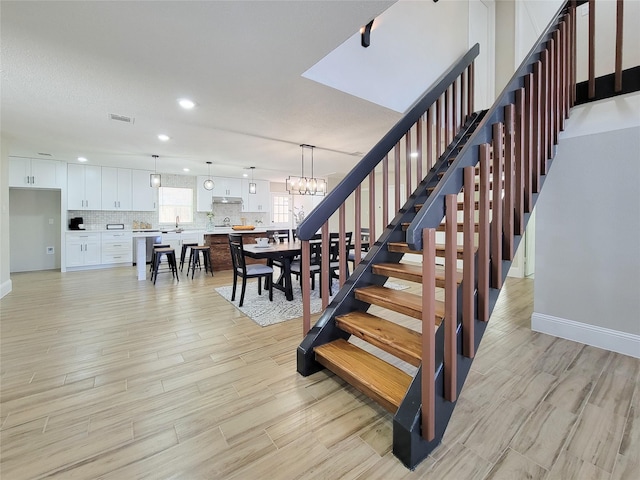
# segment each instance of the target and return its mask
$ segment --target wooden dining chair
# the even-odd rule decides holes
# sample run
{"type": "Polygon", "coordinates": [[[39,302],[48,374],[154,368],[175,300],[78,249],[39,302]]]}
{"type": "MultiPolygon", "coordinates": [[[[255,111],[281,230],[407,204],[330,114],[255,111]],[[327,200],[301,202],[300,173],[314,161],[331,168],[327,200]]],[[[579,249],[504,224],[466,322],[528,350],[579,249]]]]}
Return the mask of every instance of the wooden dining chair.
{"type": "Polygon", "coordinates": [[[246,264],[243,246],[243,238],[242,234],[229,234],[228,236],[233,265],[233,270],[234,276],[233,283],[232,296],[231,300],[235,301],[237,281],[238,277],[242,277],[242,284],[239,307],[242,307],[245,294],[247,278],[258,278],[258,294],[262,295],[262,278],[265,278],[265,286],[269,291],[269,300],[273,301],[273,268],[269,266],[261,264],[246,264]]]}

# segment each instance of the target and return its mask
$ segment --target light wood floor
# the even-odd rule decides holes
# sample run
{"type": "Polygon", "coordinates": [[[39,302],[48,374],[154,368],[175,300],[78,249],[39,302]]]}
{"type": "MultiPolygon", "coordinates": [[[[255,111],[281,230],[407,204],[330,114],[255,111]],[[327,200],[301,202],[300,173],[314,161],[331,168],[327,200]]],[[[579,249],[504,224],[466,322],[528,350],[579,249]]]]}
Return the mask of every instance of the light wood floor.
{"type": "Polygon", "coordinates": [[[532,280],[508,280],[442,445],[413,472],[407,471],[391,453],[391,415],[325,371],[304,379],[295,371],[295,350],[301,339],[301,322],[297,319],[261,329],[212,290],[231,281],[229,272],[173,283],[169,277],[160,277],[155,288],[149,281],[137,282],[133,267],[70,273],[42,272],[12,275],[13,292],[0,301],[1,329],[1,479],[10,480],[42,478],[79,479],[336,479],[525,479],[571,480],[639,478],[640,466],[640,360],[531,332],[532,280]]]}

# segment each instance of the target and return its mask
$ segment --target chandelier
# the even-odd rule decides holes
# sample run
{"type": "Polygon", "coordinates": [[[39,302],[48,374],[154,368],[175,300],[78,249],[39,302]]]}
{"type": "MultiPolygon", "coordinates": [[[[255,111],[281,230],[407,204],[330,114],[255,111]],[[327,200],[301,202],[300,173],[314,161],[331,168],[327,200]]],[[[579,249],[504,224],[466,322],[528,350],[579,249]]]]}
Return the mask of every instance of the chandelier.
{"type": "Polygon", "coordinates": [[[320,195],[322,196],[326,194],[326,180],[314,177],[313,166],[313,151],[315,146],[305,144],[301,144],[301,176],[289,176],[286,180],[286,189],[288,193],[299,195],[320,195]],[[311,177],[305,177],[304,172],[304,155],[305,149],[311,149],[311,177]]]}

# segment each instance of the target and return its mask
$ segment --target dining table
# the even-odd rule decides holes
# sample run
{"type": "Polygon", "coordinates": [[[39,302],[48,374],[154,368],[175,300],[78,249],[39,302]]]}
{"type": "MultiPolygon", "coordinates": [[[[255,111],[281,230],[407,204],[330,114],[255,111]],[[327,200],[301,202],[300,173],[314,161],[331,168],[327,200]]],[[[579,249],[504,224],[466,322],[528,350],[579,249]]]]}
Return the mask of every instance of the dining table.
{"type": "Polygon", "coordinates": [[[283,267],[280,275],[277,281],[273,283],[273,288],[285,292],[285,298],[289,301],[293,300],[293,293],[291,273],[291,262],[297,256],[301,255],[302,247],[300,240],[293,242],[269,243],[267,245],[251,244],[243,245],[243,250],[246,256],[255,259],[277,260],[283,267]]]}

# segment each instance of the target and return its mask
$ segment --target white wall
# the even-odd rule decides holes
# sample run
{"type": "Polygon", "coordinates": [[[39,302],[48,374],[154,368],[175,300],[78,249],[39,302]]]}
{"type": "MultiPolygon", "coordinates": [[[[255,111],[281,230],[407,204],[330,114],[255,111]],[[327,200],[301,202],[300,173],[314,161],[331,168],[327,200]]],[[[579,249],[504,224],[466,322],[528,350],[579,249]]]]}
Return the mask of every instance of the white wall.
{"type": "Polygon", "coordinates": [[[640,94],[636,93],[575,108],[560,141],[557,153],[536,207],[536,272],[532,329],[640,357],[640,94]]]}
{"type": "Polygon", "coordinates": [[[5,136],[0,139],[0,298],[9,293],[12,289],[12,283],[10,277],[10,251],[9,228],[9,199],[8,176],[8,140],[5,136]]]}

